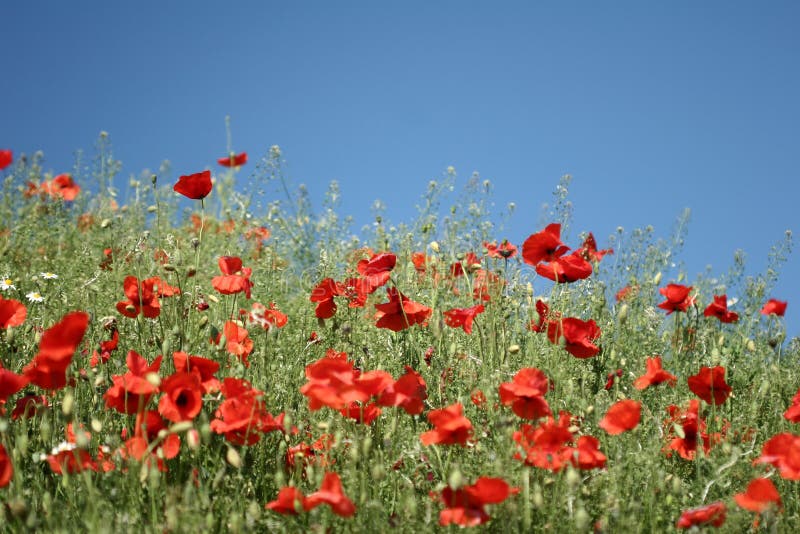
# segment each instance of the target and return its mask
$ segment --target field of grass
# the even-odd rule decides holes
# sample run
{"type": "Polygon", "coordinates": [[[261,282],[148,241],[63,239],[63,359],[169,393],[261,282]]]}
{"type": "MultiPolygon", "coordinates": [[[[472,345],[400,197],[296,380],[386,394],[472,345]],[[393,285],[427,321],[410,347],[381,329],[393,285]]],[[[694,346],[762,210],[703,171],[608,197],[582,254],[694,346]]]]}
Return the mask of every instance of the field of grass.
{"type": "Polygon", "coordinates": [[[791,244],[791,234],[774,249],[768,272],[746,278],[742,261],[712,278],[689,279],[669,271],[687,231],[681,218],[671,239],[657,239],[651,227],[602,237],[570,227],[569,178],[558,183],[549,211],[524,243],[506,243],[496,223],[504,214],[489,213],[491,183],[470,179],[451,206],[444,203],[455,178],[451,172],[422,192],[417,219],[390,226],[377,212],[374,224],[354,236],[347,217],[337,212],[338,189],[332,183],[321,214],[313,211],[306,191],[287,183],[278,146],[261,160],[215,166],[213,187],[203,172],[171,179],[167,168],[125,182],[103,136],[94,158],[67,175],[44,175],[41,154],[13,160],[1,171],[0,221],[0,531],[181,532],[418,532],[455,530],[454,525],[509,532],[663,532],[690,525],[728,532],[800,530],[800,339],[786,339],[780,295],[770,294],[791,244]]]}

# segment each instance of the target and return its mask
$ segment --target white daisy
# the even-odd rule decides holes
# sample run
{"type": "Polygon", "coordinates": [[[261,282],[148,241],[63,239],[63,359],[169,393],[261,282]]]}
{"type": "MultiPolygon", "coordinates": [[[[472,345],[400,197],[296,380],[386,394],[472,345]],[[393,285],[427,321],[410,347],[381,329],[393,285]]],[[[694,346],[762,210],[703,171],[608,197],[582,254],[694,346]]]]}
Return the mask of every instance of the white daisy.
{"type": "Polygon", "coordinates": [[[13,281],[10,277],[6,276],[3,276],[5,277],[0,278],[0,290],[7,290],[11,289],[14,290],[17,288],[13,285],[13,281]]]}
{"type": "Polygon", "coordinates": [[[26,294],[26,298],[31,302],[42,302],[44,301],[44,297],[38,292],[30,292],[26,294]]]}
{"type": "Polygon", "coordinates": [[[58,275],[54,273],[50,272],[41,272],[40,275],[43,279],[47,279],[48,280],[53,279],[57,279],[58,275]]]}

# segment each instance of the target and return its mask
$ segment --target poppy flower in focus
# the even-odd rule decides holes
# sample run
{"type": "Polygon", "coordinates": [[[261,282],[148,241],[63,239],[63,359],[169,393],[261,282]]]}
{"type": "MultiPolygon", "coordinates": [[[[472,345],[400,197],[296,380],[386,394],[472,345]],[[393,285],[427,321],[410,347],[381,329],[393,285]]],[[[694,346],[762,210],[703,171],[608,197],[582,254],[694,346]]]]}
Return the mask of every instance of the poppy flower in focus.
{"type": "Polygon", "coordinates": [[[464,332],[467,334],[471,334],[473,321],[477,314],[482,313],[485,309],[483,303],[469,308],[456,308],[443,312],[445,323],[449,326],[455,328],[462,327],[464,332]]]}
{"type": "Polygon", "coordinates": [[[554,223],[547,226],[543,231],[530,235],[523,244],[522,255],[524,262],[535,266],[543,261],[550,262],[564,255],[570,249],[560,239],[560,233],[561,225],[558,223],[554,223]]]}
{"type": "Polygon", "coordinates": [[[309,301],[317,303],[315,314],[318,319],[327,319],[333,317],[337,310],[337,306],[333,299],[336,296],[341,296],[345,294],[345,288],[331,278],[325,278],[312,290],[309,301]]]}
{"type": "Polygon", "coordinates": [[[668,284],[667,286],[659,289],[660,294],[668,300],[658,304],[659,308],[666,310],[668,315],[675,311],[686,312],[689,307],[694,303],[695,298],[690,296],[693,286],[686,286],[678,284],[668,284]]]}
{"type": "Polygon", "coordinates": [[[357,266],[357,270],[362,277],[368,282],[369,286],[368,294],[374,292],[377,288],[382,286],[387,283],[396,264],[396,255],[392,253],[381,253],[372,255],[370,259],[364,259],[358,262],[357,266]]]}
{"type": "Polygon", "coordinates": [[[634,389],[643,390],[650,386],[665,383],[671,386],[675,385],[677,381],[677,377],[662,369],[661,356],[656,356],[646,359],[646,373],[635,380],[633,384],[634,389]]]}
{"type": "Polygon", "coordinates": [[[800,436],[785,432],[774,435],[763,446],[761,455],[753,462],[754,464],[765,463],[772,465],[778,469],[781,477],[788,480],[800,480],[800,436]]]}
{"type": "Polygon", "coordinates": [[[227,157],[219,158],[217,161],[218,164],[225,167],[238,167],[244,165],[247,161],[248,157],[246,152],[243,152],[239,154],[232,153],[227,157]]]}
{"type": "Polygon", "coordinates": [[[211,191],[213,186],[212,184],[210,171],[207,170],[202,172],[189,175],[180,176],[178,182],[173,186],[174,191],[191,199],[200,200],[204,199],[211,191]]]}
{"type": "Polygon", "coordinates": [[[13,154],[12,150],[4,149],[0,151],[0,170],[4,169],[11,165],[13,161],[13,154]]]}
{"type": "Polygon", "coordinates": [[[800,388],[792,399],[792,403],[790,407],[784,412],[784,418],[792,422],[796,423],[800,423],[800,388]]]}
{"type": "Polygon", "coordinates": [[[762,513],[772,508],[781,509],[782,505],[781,497],[772,481],[767,478],[756,478],[749,483],[744,493],[739,493],[734,495],[734,499],[739,506],[747,510],[758,513],[762,513]]]}
{"type": "Polygon", "coordinates": [[[554,259],[548,263],[539,263],[536,267],[537,274],[557,283],[569,283],[588,278],[592,273],[592,265],[582,255],[579,250],[571,254],[562,256],[554,259]]]}
{"type": "Polygon", "coordinates": [[[511,382],[502,383],[499,387],[499,394],[502,405],[511,405],[513,413],[524,419],[535,419],[552,415],[551,410],[544,396],[551,388],[548,378],[541,370],[534,368],[523,368],[515,374],[511,382]]]}
{"type": "Polygon", "coordinates": [[[676,451],[683,459],[691,460],[695,458],[698,445],[702,445],[704,453],[709,454],[714,436],[709,435],[706,431],[706,422],[699,415],[700,402],[691,398],[685,411],[672,404],[666,408],[670,417],[665,423],[668,429],[669,436],[673,436],[665,449],[667,456],[671,455],[671,451],[676,451]]]}
{"type": "Polygon", "coordinates": [[[788,301],[780,301],[775,299],[771,299],[765,303],[761,310],[761,314],[766,315],[771,315],[784,316],[788,301]]]}
{"type": "Polygon", "coordinates": [[[126,360],[128,371],[124,375],[112,375],[113,384],[103,396],[106,406],[124,414],[134,414],[147,404],[152,395],[158,392],[158,388],[148,379],[148,375],[158,373],[162,360],[162,356],[156,357],[151,365],[144,358],[131,349],[127,355],[126,360]]]}
{"type": "Polygon", "coordinates": [[[491,519],[485,509],[487,504],[497,504],[518,493],[520,488],[510,487],[502,478],[480,477],[474,484],[455,489],[448,486],[442,490],[441,499],[446,508],[440,512],[439,523],[442,527],[453,524],[463,527],[469,527],[483,524],[491,519]]]}
{"type": "Polygon", "coordinates": [[[284,413],[274,416],[267,411],[263,401],[264,393],[254,387],[246,380],[228,377],[224,379],[220,391],[225,399],[215,413],[215,419],[210,422],[210,429],[217,434],[224,434],[227,441],[236,445],[252,445],[258,442],[263,434],[275,431],[284,431],[284,413]]]}
{"type": "Polygon", "coordinates": [[[45,331],[42,336],[38,353],[28,365],[24,367],[23,373],[31,383],[45,389],[55,390],[63,388],[66,384],[66,370],[69,365],[78,346],[81,342],[88,327],[89,317],[87,313],[79,311],[66,314],[61,321],[45,331]]]}
{"type": "Polygon", "coordinates": [[[704,316],[709,317],[716,317],[721,323],[734,323],[738,321],[739,317],[737,313],[729,311],[727,307],[727,297],[724,293],[723,295],[715,295],[713,298],[713,302],[706,307],[704,311],[704,316]]]}
{"type": "Polygon", "coordinates": [[[420,324],[424,326],[432,313],[432,309],[417,302],[411,300],[400,292],[395,287],[387,288],[388,302],[374,305],[377,310],[376,317],[376,326],[379,328],[387,328],[396,332],[406,329],[415,324],[420,324]]]}
{"type": "Polygon", "coordinates": [[[212,278],[212,285],[220,294],[229,295],[244,292],[247,299],[251,299],[251,289],[253,284],[250,279],[252,272],[252,268],[243,268],[242,261],[239,257],[223,256],[218,259],[218,263],[220,270],[223,274],[212,278]]]}
{"type": "Polygon", "coordinates": [[[123,315],[130,318],[135,318],[141,313],[147,318],[155,318],[159,316],[160,312],[160,303],[158,299],[158,293],[156,285],[152,279],[143,280],[140,284],[138,277],[128,276],[123,280],[123,291],[128,300],[118,302],[116,306],[117,310],[123,315]]]}
{"type": "Polygon", "coordinates": [[[343,416],[354,420],[358,423],[366,425],[370,425],[383,411],[374,403],[365,403],[353,402],[338,411],[343,415],[343,416]]]}
{"type": "Polygon", "coordinates": [[[245,367],[249,367],[248,356],[252,352],[254,345],[253,340],[249,337],[249,333],[247,329],[240,326],[235,321],[226,321],[223,327],[223,332],[216,337],[213,342],[218,345],[224,334],[226,341],[226,348],[227,352],[237,357],[243,363],[245,367]]]}
{"type": "Polygon", "coordinates": [[[582,470],[601,469],[605,467],[608,458],[599,450],[600,441],[593,436],[585,435],[579,437],[574,448],[573,460],[572,461],[575,467],[582,470]]]}
{"type": "Polygon", "coordinates": [[[538,333],[547,331],[547,329],[551,322],[557,322],[560,318],[560,314],[556,312],[551,313],[548,305],[541,300],[538,299],[535,306],[538,318],[536,321],[532,320],[529,325],[530,330],[538,333]]]}
{"type": "Polygon", "coordinates": [[[700,507],[687,510],[682,513],[676,525],[677,528],[687,529],[696,526],[709,526],[720,527],[725,523],[727,510],[725,505],[722,501],[718,501],[705,506],[700,507]]]}
{"type": "Polygon", "coordinates": [[[594,341],[600,337],[601,331],[593,319],[586,321],[576,318],[564,318],[558,321],[552,321],[548,324],[547,335],[551,343],[559,344],[563,338],[565,350],[574,356],[581,359],[593,357],[600,352],[600,348],[594,344],[594,341]]]}
{"type": "Polygon", "coordinates": [[[220,386],[220,382],[215,376],[220,366],[218,362],[202,357],[189,355],[184,352],[173,352],[173,360],[176,372],[197,374],[205,393],[213,393],[219,390],[220,386]]]}
{"type": "Polygon", "coordinates": [[[604,417],[597,425],[611,435],[617,435],[635,428],[639,425],[641,414],[641,402],[629,399],[619,401],[611,406],[604,417]]]}
{"type": "Polygon", "coordinates": [[[606,457],[598,450],[599,442],[591,436],[581,436],[578,441],[577,448],[573,446],[572,417],[568,412],[561,412],[557,421],[551,416],[535,426],[528,424],[521,425],[520,430],[514,432],[513,439],[519,446],[519,451],[515,453],[514,458],[522,461],[528,465],[557,472],[569,465],[582,469],[590,469],[605,467],[606,457]]]}
{"type": "Polygon", "coordinates": [[[178,371],[164,379],[159,387],[163,394],[158,404],[158,412],[165,418],[173,422],[190,421],[202,410],[202,397],[204,390],[199,378],[199,374],[178,371]]]}
{"type": "Polygon", "coordinates": [[[703,366],[697,375],[690,376],[687,381],[690,390],[707,403],[717,405],[723,404],[731,393],[732,389],[725,381],[725,368],[721,366],[717,366],[713,368],[703,366]]]}
{"type": "Polygon", "coordinates": [[[419,436],[423,445],[440,444],[458,444],[466,447],[467,441],[473,436],[473,426],[470,420],[463,415],[463,406],[460,402],[444,408],[430,411],[426,417],[436,429],[424,432],[419,436]]]}
{"type": "Polygon", "coordinates": [[[498,259],[509,259],[515,256],[518,251],[517,247],[506,240],[503,240],[500,245],[493,243],[484,242],[483,245],[487,252],[487,256],[498,259]]]}
{"type": "Polygon", "coordinates": [[[14,299],[5,299],[0,295],[0,328],[8,328],[21,325],[25,320],[27,316],[27,307],[22,303],[14,299]]]}
{"type": "Polygon", "coordinates": [[[117,349],[119,340],[119,331],[113,326],[112,338],[110,340],[102,341],[100,343],[99,351],[94,349],[90,362],[90,366],[95,367],[101,363],[106,364],[110,358],[113,351],[117,349]]]}
{"type": "Polygon", "coordinates": [[[613,254],[613,249],[598,250],[595,238],[590,231],[582,246],[577,250],[587,261],[596,262],[600,262],[605,255],[609,254],[613,254]]]}

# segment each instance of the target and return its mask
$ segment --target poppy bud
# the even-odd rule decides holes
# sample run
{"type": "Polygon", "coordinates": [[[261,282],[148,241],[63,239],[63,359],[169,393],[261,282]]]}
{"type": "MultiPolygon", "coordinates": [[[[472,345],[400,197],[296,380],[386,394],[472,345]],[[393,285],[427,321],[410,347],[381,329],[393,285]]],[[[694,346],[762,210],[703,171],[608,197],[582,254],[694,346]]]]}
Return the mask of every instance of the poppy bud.
{"type": "Polygon", "coordinates": [[[746,347],[748,350],[752,352],[756,350],[756,347],[754,341],[751,339],[750,338],[747,342],[746,347]]]}
{"type": "Polygon", "coordinates": [[[191,240],[191,244],[193,248],[197,249],[198,248],[200,244],[200,240],[198,238],[194,237],[191,240]]]}
{"type": "Polygon", "coordinates": [[[460,470],[457,466],[451,473],[448,479],[448,484],[452,489],[456,490],[460,488],[463,484],[463,477],[460,470]]]}
{"type": "Polygon", "coordinates": [[[657,286],[660,282],[662,278],[662,273],[660,272],[656,274],[653,280],[653,284],[657,286]]]}
{"type": "Polygon", "coordinates": [[[64,396],[62,403],[62,413],[68,417],[72,412],[74,404],[74,398],[73,394],[69,390],[64,396]]]}
{"type": "Polygon", "coordinates": [[[241,467],[241,457],[237,451],[232,447],[228,447],[226,455],[226,459],[228,463],[232,466],[237,469],[241,467]]]}
{"type": "Polygon", "coordinates": [[[534,507],[539,508],[543,507],[543,497],[542,493],[541,488],[537,482],[533,487],[532,500],[534,507]]]}
{"type": "Polygon", "coordinates": [[[620,310],[618,314],[618,318],[620,322],[620,323],[624,324],[627,320],[628,310],[629,309],[627,304],[623,304],[620,308],[620,310]]]}
{"type": "Polygon", "coordinates": [[[157,181],[157,177],[155,174],[151,176],[151,182],[153,186],[156,186],[157,181]]]}
{"type": "Polygon", "coordinates": [[[104,229],[110,226],[112,221],[110,219],[106,218],[101,221],[100,227],[103,229],[104,229]]]}
{"type": "Polygon", "coordinates": [[[196,304],[196,309],[201,312],[206,310],[209,308],[209,304],[205,301],[201,301],[196,304]]]}
{"type": "Polygon", "coordinates": [[[518,344],[514,344],[508,347],[508,352],[511,354],[515,354],[519,353],[521,349],[519,345],[518,344]]]}
{"type": "Polygon", "coordinates": [[[147,212],[149,213],[153,213],[157,211],[158,209],[156,205],[151,205],[147,207],[147,212]]]}
{"type": "Polygon", "coordinates": [[[176,270],[176,269],[172,264],[168,263],[167,263],[163,265],[164,270],[170,272],[175,272],[176,270]]]}
{"type": "Polygon", "coordinates": [[[219,300],[215,295],[211,294],[207,296],[208,300],[209,300],[214,303],[219,303],[219,300]]]}
{"type": "Polygon", "coordinates": [[[102,423],[99,419],[93,418],[91,422],[91,427],[94,432],[101,432],[102,428],[102,423]]]}
{"type": "Polygon", "coordinates": [[[187,444],[191,450],[195,450],[199,448],[200,444],[200,433],[195,429],[193,428],[188,431],[186,436],[187,440],[187,444]]]}
{"type": "Polygon", "coordinates": [[[431,249],[434,253],[439,253],[440,249],[438,242],[434,241],[432,241],[429,245],[431,249]]]}
{"type": "Polygon", "coordinates": [[[161,385],[161,381],[160,377],[157,373],[153,372],[152,372],[145,374],[145,378],[149,384],[150,384],[154,387],[158,387],[161,385]]]}
{"type": "Polygon", "coordinates": [[[125,310],[130,313],[136,313],[136,308],[131,304],[129,304],[125,306],[125,310]]]}

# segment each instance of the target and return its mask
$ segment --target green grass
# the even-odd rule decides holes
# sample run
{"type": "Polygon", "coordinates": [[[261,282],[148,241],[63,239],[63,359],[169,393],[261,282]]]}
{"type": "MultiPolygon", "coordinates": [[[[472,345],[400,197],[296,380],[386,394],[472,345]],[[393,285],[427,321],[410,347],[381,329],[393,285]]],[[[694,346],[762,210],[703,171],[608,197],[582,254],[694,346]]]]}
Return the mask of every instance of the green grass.
{"type": "MultiPolygon", "coordinates": [[[[756,515],[737,506],[733,499],[756,476],[769,475],[783,499],[783,511],[762,516],[759,527],[790,533],[800,526],[800,489],[769,466],[753,464],[767,439],[780,432],[798,432],[782,415],[800,386],[800,342],[785,339],[782,319],[759,314],[791,245],[790,236],[775,248],[768,273],[746,278],[741,257],[730,271],[693,279],[665,276],[686,235],[687,214],[682,216],[671,239],[657,240],[652,227],[599,238],[601,248],[614,248],[584,281],[553,285],[516,257],[506,261],[484,257],[483,241],[502,241],[501,214],[491,213],[491,184],[473,177],[453,201],[446,195],[456,179],[453,171],[427,186],[415,220],[390,226],[378,209],[375,223],[354,238],[350,220],[337,212],[338,188],[331,185],[322,214],[314,214],[306,191],[288,185],[277,146],[249,172],[220,170],[210,197],[190,203],[173,193],[167,168],[156,179],[145,173],[117,192],[111,185],[119,170],[104,136],[93,164],[79,164],[72,176],[83,189],[73,203],[25,194],[26,183],[47,180],[37,155],[6,169],[0,213],[0,274],[12,278],[15,288],[2,291],[2,298],[23,301],[29,310],[24,324],[0,331],[0,360],[4,368],[19,374],[38,351],[41,334],[72,310],[88,312],[90,324],[66,374],[75,380],[52,393],[31,385],[9,397],[0,424],[0,439],[12,460],[14,476],[0,492],[2,530],[192,532],[215,531],[416,532],[454,529],[437,525],[443,505],[431,493],[474,483],[480,476],[501,477],[520,492],[487,509],[492,520],[478,528],[490,531],[607,532],[660,532],[673,530],[683,510],[722,500],[729,510],[723,532],[742,532],[750,528],[756,515]],[[113,455],[133,431],[136,417],[108,409],[103,397],[116,375],[126,373],[125,356],[132,349],[149,361],[162,354],[161,381],[173,372],[172,351],[181,351],[215,360],[221,365],[216,377],[243,377],[263,392],[264,407],[274,415],[285,412],[287,432],[268,432],[253,446],[233,445],[209,428],[222,399],[218,393],[204,396],[201,413],[177,430],[181,440],[179,455],[165,461],[166,471],[113,455]],[[541,369],[554,385],[545,397],[555,414],[564,409],[576,417],[576,435],[596,436],[607,459],[605,469],[551,471],[522,464],[513,435],[525,421],[500,404],[498,387],[525,366],[541,369]],[[329,408],[313,411],[299,389],[306,383],[305,367],[325,356],[327,348],[346,353],[361,371],[382,370],[399,379],[406,365],[418,370],[428,387],[423,415],[413,416],[390,406],[370,425],[361,425],[329,408]],[[341,296],[333,319],[319,320],[309,299],[314,287],[327,276],[340,281],[355,274],[364,247],[398,256],[388,284],[433,310],[428,322],[399,332],[375,328],[375,304],[387,301],[384,287],[370,295],[364,308],[349,307],[341,296]],[[681,431],[665,424],[669,404],[683,407],[694,397],[685,380],[705,366],[723,365],[734,394],[721,406],[700,405],[711,432],[726,430],[709,452],[690,460],[664,454],[668,434],[681,431]],[[602,332],[598,356],[580,360],[528,327],[540,297],[565,316],[595,320],[602,332]],[[285,485],[296,485],[306,496],[318,489],[326,469],[340,475],[345,493],[358,509],[351,518],[338,517],[326,505],[293,517],[264,509],[285,485]],[[477,317],[472,335],[444,324],[443,311],[473,306],[474,272],[452,280],[448,269],[472,250],[483,268],[506,282],[477,317]],[[254,346],[247,366],[211,340],[253,303],[274,304],[289,317],[285,327],[268,330],[246,323],[254,346]],[[69,422],[92,433],[81,445],[94,457],[106,446],[116,467],[57,476],[41,458],[63,441],[69,422]],[[158,277],[181,290],[181,295],[162,299],[157,319],[127,318],[118,311],[126,276],[158,277]],[[475,429],[469,445],[422,445],[419,435],[432,428],[425,414],[460,401],[475,429]],[[252,299],[215,292],[210,281],[220,274],[216,259],[224,255],[239,256],[252,271],[252,299]],[[634,430],[612,437],[597,426],[611,404],[624,397],[642,401],[641,423],[634,430]],[[287,469],[286,450],[302,442],[310,444],[326,434],[334,437],[327,464],[287,469]],[[664,314],[658,289],[671,281],[693,286],[698,301],[686,313],[664,314]],[[631,387],[652,355],[659,355],[679,382],[639,391],[631,387]],[[715,293],[737,298],[738,324],[723,324],[702,314],[715,293]],[[46,394],[51,408],[28,419],[10,420],[13,405],[24,393],[46,394]],[[110,322],[119,329],[120,343],[106,364],[90,368],[91,353],[110,337],[110,322]],[[416,251],[429,255],[428,272],[418,274],[410,258],[416,251]],[[613,295],[625,285],[638,285],[639,293],[620,304],[613,295]],[[244,233],[262,225],[272,233],[262,244],[244,233]],[[623,370],[611,389],[604,389],[608,373],[623,370]],[[202,235],[188,215],[206,215],[202,235]],[[488,401],[479,407],[470,399],[480,389],[488,401]],[[44,302],[28,302],[28,292],[40,292],[44,302]],[[43,279],[41,272],[56,272],[58,279],[43,279]]],[[[564,178],[536,233],[550,222],[560,222],[573,249],[583,241],[570,226],[569,179],[564,178]]],[[[147,406],[156,410],[160,393],[147,406]]]]}

